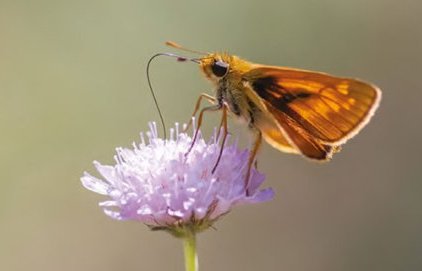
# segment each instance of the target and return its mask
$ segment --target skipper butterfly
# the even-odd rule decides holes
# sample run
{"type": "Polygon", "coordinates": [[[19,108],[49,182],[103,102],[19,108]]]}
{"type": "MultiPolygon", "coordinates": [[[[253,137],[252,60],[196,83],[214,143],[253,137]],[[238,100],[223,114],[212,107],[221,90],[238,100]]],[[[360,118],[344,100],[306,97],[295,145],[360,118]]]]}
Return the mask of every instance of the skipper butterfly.
{"type": "MultiPolygon", "coordinates": [[[[283,152],[300,154],[313,160],[324,161],[331,159],[332,155],[340,150],[340,146],[355,135],[367,124],[377,108],[381,98],[381,91],[377,86],[360,80],[333,76],[325,73],[275,66],[256,64],[227,53],[202,53],[204,56],[192,59],[178,57],[179,61],[191,60],[198,63],[205,77],[213,83],[215,88],[215,95],[201,94],[195,106],[194,115],[198,112],[203,98],[214,104],[204,108],[200,111],[197,128],[201,127],[203,113],[207,111],[214,111],[223,110],[223,115],[221,123],[224,132],[223,145],[227,132],[227,112],[247,123],[255,138],[249,161],[250,169],[263,139],[275,148],[283,152]]],[[[186,49],[172,42],[166,42],[169,46],[195,53],[201,53],[196,51],[186,49]]],[[[213,170],[218,166],[218,160],[213,170]]]]}

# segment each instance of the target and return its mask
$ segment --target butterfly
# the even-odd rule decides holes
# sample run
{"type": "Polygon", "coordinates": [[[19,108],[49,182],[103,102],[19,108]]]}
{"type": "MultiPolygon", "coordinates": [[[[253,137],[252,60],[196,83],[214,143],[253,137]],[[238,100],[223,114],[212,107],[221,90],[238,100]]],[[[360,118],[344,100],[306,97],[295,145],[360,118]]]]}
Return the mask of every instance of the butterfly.
{"type": "MultiPolygon", "coordinates": [[[[207,79],[213,83],[216,95],[201,94],[196,104],[193,115],[199,111],[203,99],[210,101],[213,105],[205,107],[200,110],[197,128],[201,126],[203,114],[208,111],[223,111],[221,123],[224,132],[223,145],[227,134],[227,115],[230,114],[246,123],[254,136],[254,141],[249,160],[249,169],[246,183],[253,163],[263,140],[282,152],[300,154],[313,160],[322,161],[330,160],[334,154],[340,150],[340,146],[359,132],[369,121],[378,107],[381,97],[381,91],[377,86],[357,79],[338,77],[324,73],[278,66],[272,66],[252,63],[237,56],[226,53],[204,53],[202,57],[191,59],[178,57],[179,61],[191,60],[199,64],[201,70],[207,79]]],[[[187,49],[173,42],[166,42],[169,46],[195,53],[202,53],[187,49]]]]}

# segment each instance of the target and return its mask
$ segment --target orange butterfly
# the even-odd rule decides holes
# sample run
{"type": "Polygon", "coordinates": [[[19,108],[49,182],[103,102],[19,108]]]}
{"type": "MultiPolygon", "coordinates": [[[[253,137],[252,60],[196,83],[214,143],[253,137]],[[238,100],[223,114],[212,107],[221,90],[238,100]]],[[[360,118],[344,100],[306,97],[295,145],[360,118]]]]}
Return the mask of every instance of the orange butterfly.
{"type": "MultiPolygon", "coordinates": [[[[200,112],[198,120],[198,129],[202,122],[203,112],[223,110],[222,124],[224,132],[224,140],[227,133],[227,111],[238,118],[246,122],[255,136],[255,140],[249,160],[249,170],[253,164],[257,152],[261,144],[262,138],[275,148],[284,152],[301,154],[308,158],[321,161],[329,160],[335,152],[339,151],[342,144],[355,135],[367,124],[379,105],[381,94],[380,89],[374,85],[354,79],[337,77],[323,73],[283,67],[255,64],[244,60],[236,56],[224,53],[206,53],[205,56],[195,59],[178,58],[182,61],[191,60],[198,63],[205,76],[215,85],[216,93],[214,97],[207,94],[201,94],[195,106],[194,115],[198,112],[202,98],[213,102],[212,106],[203,108],[200,112]]],[[[167,45],[180,49],[192,52],[198,52],[186,49],[169,41],[167,45]]]]}

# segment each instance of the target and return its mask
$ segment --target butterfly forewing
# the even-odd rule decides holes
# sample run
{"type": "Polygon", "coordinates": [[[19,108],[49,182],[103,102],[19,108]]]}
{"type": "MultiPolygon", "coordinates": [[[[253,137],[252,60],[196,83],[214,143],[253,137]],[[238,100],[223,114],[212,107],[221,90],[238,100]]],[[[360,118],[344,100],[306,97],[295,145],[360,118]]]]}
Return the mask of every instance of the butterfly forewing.
{"type": "MultiPolygon", "coordinates": [[[[253,69],[244,75],[245,79],[256,94],[272,107],[272,114],[283,113],[289,120],[288,125],[297,126],[305,133],[304,138],[312,137],[325,144],[339,145],[343,143],[357,132],[368,122],[378,103],[380,96],[379,90],[374,86],[354,79],[338,78],[326,74],[285,68],[264,66],[253,69]]],[[[294,129],[289,135],[298,131],[294,129]]],[[[278,121],[282,121],[279,116],[278,121]]]]}
{"type": "Polygon", "coordinates": [[[302,154],[309,158],[319,160],[327,160],[331,159],[333,153],[337,147],[330,146],[322,143],[317,140],[312,136],[308,132],[298,125],[295,120],[291,118],[286,114],[277,109],[274,108],[271,104],[267,103],[268,109],[269,111],[278,122],[284,132],[285,132],[292,143],[302,154]]]}

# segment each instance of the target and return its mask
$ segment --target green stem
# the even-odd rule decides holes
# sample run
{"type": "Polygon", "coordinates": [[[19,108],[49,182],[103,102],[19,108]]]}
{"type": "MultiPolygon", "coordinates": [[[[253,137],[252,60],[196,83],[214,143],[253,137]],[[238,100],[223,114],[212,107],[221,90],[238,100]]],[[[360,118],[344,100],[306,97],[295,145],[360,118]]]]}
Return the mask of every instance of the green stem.
{"type": "Polygon", "coordinates": [[[194,232],[188,231],[184,237],[184,247],[185,265],[186,271],[198,271],[198,261],[196,249],[196,237],[194,232]]]}

